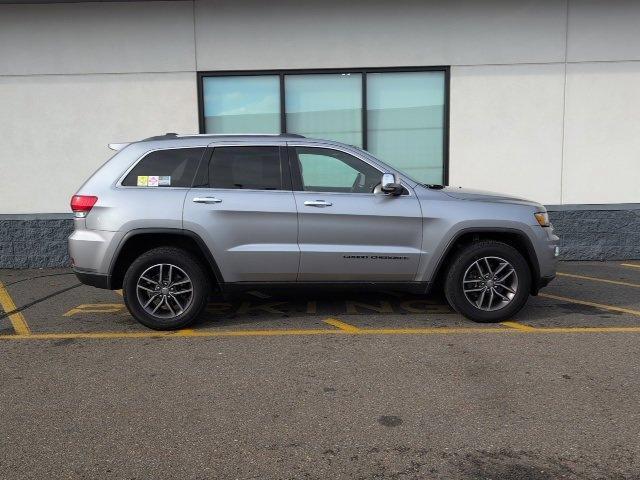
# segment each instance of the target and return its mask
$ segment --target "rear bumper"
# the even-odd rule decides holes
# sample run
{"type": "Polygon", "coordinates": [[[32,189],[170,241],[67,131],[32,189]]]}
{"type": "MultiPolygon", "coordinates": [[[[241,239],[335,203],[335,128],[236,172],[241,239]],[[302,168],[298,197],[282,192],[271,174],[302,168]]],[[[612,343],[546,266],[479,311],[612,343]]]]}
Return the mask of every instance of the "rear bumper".
{"type": "Polygon", "coordinates": [[[68,237],[68,243],[69,255],[73,260],[73,264],[79,272],[83,272],[104,273],[108,272],[112,254],[115,247],[119,242],[120,236],[120,232],[115,232],[80,229],[76,224],[76,230],[68,237]]]}
{"type": "Polygon", "coordinates": [[[99,288],[106,289],[110,289],[111,281],[111,276],[106,274],[102,274],[96,273],[75,268],[72,270],[81,283],[99,288]]]}

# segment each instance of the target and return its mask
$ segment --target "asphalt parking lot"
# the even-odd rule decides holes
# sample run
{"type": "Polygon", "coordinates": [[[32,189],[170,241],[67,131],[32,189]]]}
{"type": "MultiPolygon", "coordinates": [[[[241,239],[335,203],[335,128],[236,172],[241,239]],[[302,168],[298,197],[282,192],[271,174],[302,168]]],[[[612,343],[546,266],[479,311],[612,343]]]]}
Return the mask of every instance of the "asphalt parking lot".
{"type": "Polygon", "coordinates": [[[392,292],[319,292],[297,293],[258,291],[213,298],[202,321],[189,330],[156,333],[137,324],[128,313],[119,294],[80,285],[68,270],[0,270],[0,386],[0,478],[502,478],[525,479],[640,478],[640,262],[567,262],[560,265],[560,276],[511,321],[492,325],[477,325],[452,312],[440,299],[392,292]]]}

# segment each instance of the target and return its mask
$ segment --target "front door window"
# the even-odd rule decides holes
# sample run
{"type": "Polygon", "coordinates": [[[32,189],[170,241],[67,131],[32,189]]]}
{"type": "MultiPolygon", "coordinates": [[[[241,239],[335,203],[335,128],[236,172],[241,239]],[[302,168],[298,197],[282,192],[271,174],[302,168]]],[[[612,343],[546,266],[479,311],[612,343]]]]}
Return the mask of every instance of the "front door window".
{"type": "Polygon", "coordinates": [[[301,190],[315,192],[362,193],[372,193],[381,180],[381,172],[367,163],[351,155],[340,151],[324,148],[302,147],[294,147],[293,150],[300,170],[302,182],[301,190]]]}

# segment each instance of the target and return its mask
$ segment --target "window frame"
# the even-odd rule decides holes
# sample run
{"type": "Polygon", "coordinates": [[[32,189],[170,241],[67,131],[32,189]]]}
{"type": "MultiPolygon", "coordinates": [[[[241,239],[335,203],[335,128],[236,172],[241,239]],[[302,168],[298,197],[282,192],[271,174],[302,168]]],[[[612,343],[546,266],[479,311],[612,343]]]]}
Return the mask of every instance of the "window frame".
{"type": "Polygon", "coordinates": [[[409,66],[408,67],[364,68],[314,69],[249,70],[197,71],[197,88],[199,133],[205,134],[204,97],[204,78],[216,76],[244,76],[275,75],[279,76],[280,114],[280,129],[282,134],[287,133],[285,103],[285,75],[360,73],[362,81],[362,122],[362,148],[367,151],[368,143],[367,104],[367,73],[421,72],[438,71],[444,73],[443,144],[443,157],[442,176],[444,185],[449,185],[449,149],[450,127],[450,66],[409,66]]]}
{"type": "Polygon", "coordinates": [[[287,145],[283,142],[278,143],[272,142],[220,142],[207,145],[205,153],[201,160],[194,177],[194,181],[191,188],[197,189],[234,192],[248,192],[279,193],[292,191],[292,179],[290,163],[288,158],[287,145]],[[269,147],[278,148],[282,185],[282,189],[249,189],[229,188],[211,187],[210,185],[202,186],[196,185],[195,182],[205,171],[208,179],[210,164],[212,160],[215,149],[222,147],[242,147],[246,148],[265,147],[269,147]]]}

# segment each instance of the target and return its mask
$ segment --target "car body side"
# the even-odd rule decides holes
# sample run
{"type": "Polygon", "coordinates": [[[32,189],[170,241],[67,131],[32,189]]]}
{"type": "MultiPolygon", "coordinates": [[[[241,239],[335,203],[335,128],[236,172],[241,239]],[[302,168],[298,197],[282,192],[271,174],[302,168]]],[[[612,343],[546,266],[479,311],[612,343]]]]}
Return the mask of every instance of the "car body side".
{"type": "MultiPolygon", "coordinates": [[[[362,150],[335,142],[306,139],[287,140],[276,137],[255,138],[213,139],[209,137],[195,136],[137,142],[126,146],[99,169],[77,192],[81,195],[96,195],[99,199],[87,217],[75,219],[75,230],[69,240],[69,248],[76,272],[87,283],[106,288],[120,288],[119,281],[114,279],[114,270],[126,244],[134,237],[141,234],[166,234],[187,236],[200,249],[221,287],[238,280],[222,258],[228,253],[216,250],[203,227],[184,221],[185,202],[190,188],[174,187],[164,188],[126,187],[119,184],[124,175],[142,158],[151,151],[162,149],[206,147],[208,152],[217,145],[275,145],[285,147],[290,144],[339,149],[371,164],[383,172],[391,172],[398,176],[419,204],[422,220],[420,256],[413,283],[426,288],[436,280],[446,263],[447,257],[459,242],[485,236],[515,239],[532,268],[532,294],[554,277],[557,261],[554,253],[558,240],[551,227],[540,227],[533,214],[545,209],[538,203],[496,195],[484,194],[451,188],[429,188],[415,182],[362,150]]],[[[280,193],[293,195],[292,189],[280,193]]],[[[379,228],[385,229],[382,221],[379,228]]]]}

